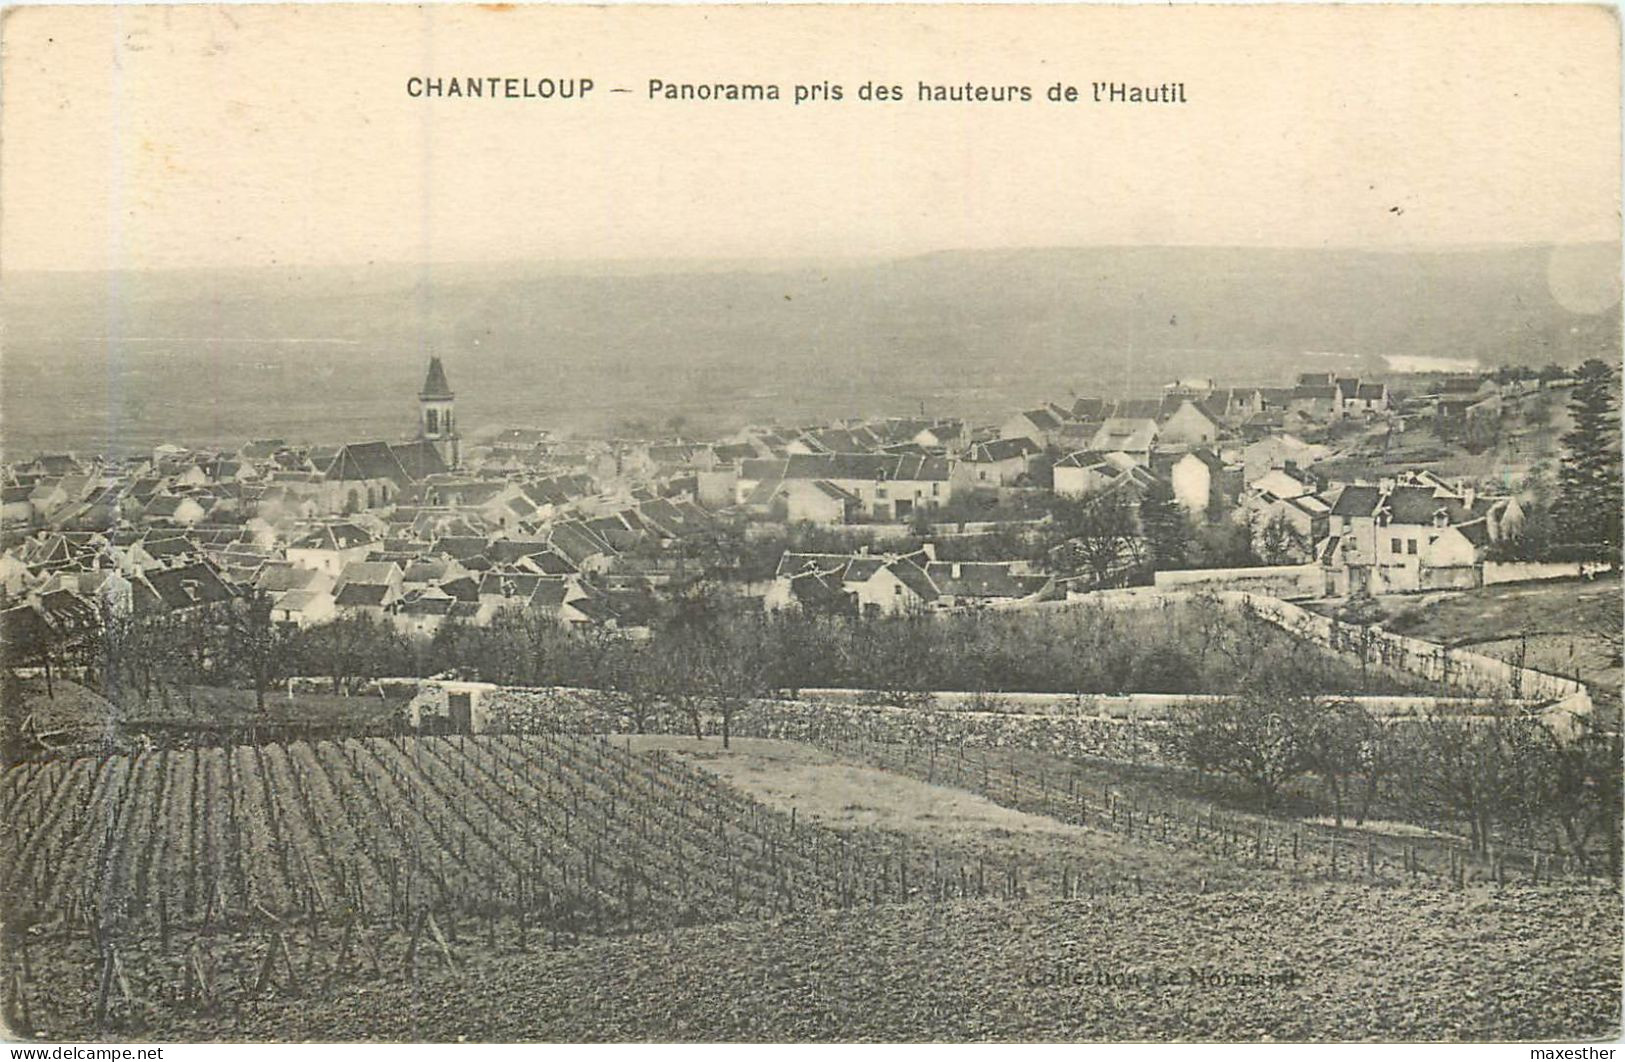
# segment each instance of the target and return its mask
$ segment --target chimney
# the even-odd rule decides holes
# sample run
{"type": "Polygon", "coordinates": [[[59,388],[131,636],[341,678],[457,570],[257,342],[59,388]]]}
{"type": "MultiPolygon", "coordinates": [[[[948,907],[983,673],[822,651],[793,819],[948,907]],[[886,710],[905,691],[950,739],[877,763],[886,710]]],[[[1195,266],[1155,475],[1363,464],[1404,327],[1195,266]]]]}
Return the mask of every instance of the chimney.
{"type": "Polygon", "coordinates": [[[1463,506],[1470,510],[1474,504],[1476,497],[1476,488],[1472,486],[1466,486],[1461,493],[1463,506]]]}
{"type": "Polygon", "coordinates": [[[1383,477],[1378,481],[1379,490],[1384,494],[1389,494],[1395,489],[1396,483],[1394,477],[1383,477]]]}
{"type": "Polygon", "coordinates": [[[863,544],[859,546],[858,551],[859,555],[866,556],[870,554],[870,544],[863,544]]]}
{"type": "Polygon", "coordinates": [[[958,562],[953,562],[951,570],[951,577],[956,580],[960,579],[962,571],[961,564],[958,562]]]}
{"type": "Polygon", "coordinates": [[[920,551],[924,554],[928,561],[936,561],[937,559],[934,543],[926,542],[920,546],[920,551]]]}

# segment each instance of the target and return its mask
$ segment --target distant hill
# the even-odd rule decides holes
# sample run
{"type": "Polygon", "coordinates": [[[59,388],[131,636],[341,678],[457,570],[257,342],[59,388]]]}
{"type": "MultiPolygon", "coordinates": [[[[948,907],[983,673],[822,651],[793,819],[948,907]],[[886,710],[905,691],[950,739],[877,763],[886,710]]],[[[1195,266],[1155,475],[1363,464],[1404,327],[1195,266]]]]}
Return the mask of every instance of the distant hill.
{"type": "Polygon", "coordinates": [[[1377,374],[1384,354],[1477,359],[1487,365],[1619,356],[1618,310],[1586,316],[1563,309],[1548,291],[1549,247],[1515,247],[1438,252],[1146,247],[947,252],[895,260],[779,263],[499,264],[132,274],[7,274],[0,299],[5,325],[0,430],[8,451],[280,436],[311,441],[408,434],[426,355],[444,354],[465,430],[520,422],[586,430],[635,418],[659,422],[678,414],[698,426],[767,418],[802,419],[926,410],[988,418],[1050,395],[1147,391],[1172,375],[1210,375],[1233,382],[1283,382],[1298,369],[1321,366],[1377,374]]]}

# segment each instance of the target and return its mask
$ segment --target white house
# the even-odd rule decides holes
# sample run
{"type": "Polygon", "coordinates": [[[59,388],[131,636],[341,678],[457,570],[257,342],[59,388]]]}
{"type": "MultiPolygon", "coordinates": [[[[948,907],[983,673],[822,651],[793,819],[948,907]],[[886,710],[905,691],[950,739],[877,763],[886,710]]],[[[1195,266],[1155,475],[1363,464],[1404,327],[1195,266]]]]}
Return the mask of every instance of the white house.
{"type": "Polygon", "coordinates": [[[371,533],[352,523],[320,525],[289,545],[286,551],[287,559],[294,564],[324,571],[336,578],[348,564],[364,560],[379,543],[371,533]]]}

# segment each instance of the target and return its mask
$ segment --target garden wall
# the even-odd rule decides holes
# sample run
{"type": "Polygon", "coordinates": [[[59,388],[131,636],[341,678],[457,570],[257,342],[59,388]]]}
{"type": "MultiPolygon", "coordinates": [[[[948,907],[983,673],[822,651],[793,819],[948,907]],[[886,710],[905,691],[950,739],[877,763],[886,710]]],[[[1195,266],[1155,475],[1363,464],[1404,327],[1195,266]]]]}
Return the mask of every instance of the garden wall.
{"type": "Polygon", "coordinates": [[[1593,562],[1504,562],[1487,561],[1483,566],[1483,582],[1485,586],[1511,582],[1550,580],[1581,577],[1607,570],[1607,565],[1593,562]]]}
{"type": "MultiPolygon", "coordinates": [[[[1211,599],[1266,620],[1292,635],[1325,648],[1351,662],[1395,670],[1437,684],[1442,693],[1473,698],[1500,698],[1546,704],[1548,716],[1588,717],[1593,707],[1586,687],[1578,681],[1516,665],[1465,649],[1451,649],[1423,640],[1321,616],[1278,598],[1241,591],[1204,591],[1211,599]]],[[[1187,591],[1147,588],[1096,592],[1077,599],[1101,607],[1119,609],[1148,609],[1172,607],[1188,599],[1187,591]]]]}
{"type": "Polygon", "coordinates": [[[1324,572],[1318,564],[1265,566],[1225,569],[1198,569],[1159,571],[1154,574],[1154,585],[1158,588],[1203,588],[1247,591],[1286,599],[1319,597],[1323,594],[1324,572]]]}

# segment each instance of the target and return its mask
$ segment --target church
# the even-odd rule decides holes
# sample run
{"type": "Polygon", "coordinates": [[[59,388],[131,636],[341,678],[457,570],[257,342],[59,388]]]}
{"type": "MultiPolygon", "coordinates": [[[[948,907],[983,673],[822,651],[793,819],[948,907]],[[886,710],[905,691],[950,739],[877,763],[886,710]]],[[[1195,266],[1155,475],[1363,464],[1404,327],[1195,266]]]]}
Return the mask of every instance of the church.
{"type": "Polygon", "coordinates": [[[418,394],[418,436],[409,443],[370,442],[346,444],[325,470],[328,511],[355,512],[394,503],[400,495],[431,476],[446,473],[460,467],[460,439],[455,421],[454,393],[450,387],[441,358],[431,355],[424,383],[418,394]]]}

